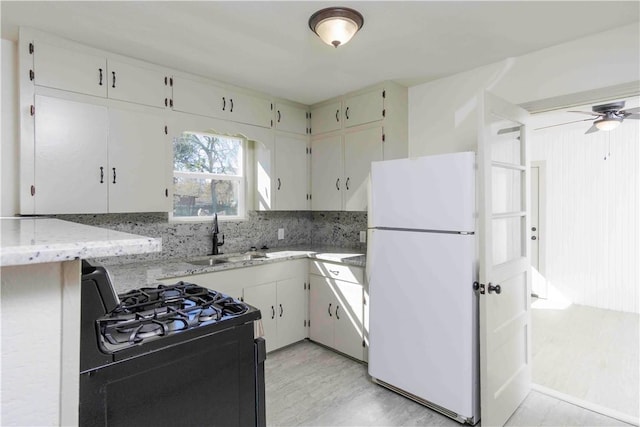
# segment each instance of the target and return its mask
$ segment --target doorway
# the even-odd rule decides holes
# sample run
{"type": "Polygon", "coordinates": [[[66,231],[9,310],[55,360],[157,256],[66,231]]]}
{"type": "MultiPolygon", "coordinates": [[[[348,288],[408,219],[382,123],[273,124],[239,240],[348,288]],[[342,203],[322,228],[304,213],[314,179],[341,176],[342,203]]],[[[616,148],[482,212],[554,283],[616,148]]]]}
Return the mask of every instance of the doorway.
{"type": "MultiPolygon", "coordinates": [[[[531,137],[531,180],[532,208],[538,202],[538,226],[534,226],[536,211],[532,210],[531,246],[532,252],[533,289],[538,298],[532,298],[532,328],[533,388],[578,405],[637,425],[640,413],[639,337],[640,271],[637,261],[640,257],[640,243],[637,238],[640,233],[640,177],[637,166],[640,161],[640,120],[625,120],[615,131],[584,134],[592,125],[593,118],[561,110],[534,116],[531,137]]],[[[634,97],[625,99],[627,109],[640,106],[640,98],[634,97]]],[[[608,101],[566,109],[591,112],[591,107],[608,101]]]]}

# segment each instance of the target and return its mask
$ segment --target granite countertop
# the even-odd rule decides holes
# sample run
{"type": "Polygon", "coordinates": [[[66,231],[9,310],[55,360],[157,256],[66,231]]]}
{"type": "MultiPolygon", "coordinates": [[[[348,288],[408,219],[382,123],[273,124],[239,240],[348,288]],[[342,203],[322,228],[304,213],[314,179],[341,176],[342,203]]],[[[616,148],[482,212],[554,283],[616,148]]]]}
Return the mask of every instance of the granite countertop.
{"type": "Polygon", "coordinates": [[[0,266],[22,265],[64,261],[80,258],[104,257],[157,252],[161,251],[161,239],[152,238],[49,218],[19,218],[0,218],[0,266]]]}
{"type": "MultiPolygon", "coordinates": [[[[265,258],[202,266],[192,264],[183,259],[170,259],[129,263],[130,264],[106,265],[117,293],[122,293],[129,290],[156,284],[158,280],[226,270],[262,265],[269,263],[280,262],[289,260],[309,258],[347,264],[364,268],[366,259],[362,250],[322,246],[312,247],[299,247],[277,248],[258,252],[267,254],[265,258]]],[[[239,253],[214,256],[202,256],[191,258],[189,260],[203,260],[242,255],[239,253]]]]}

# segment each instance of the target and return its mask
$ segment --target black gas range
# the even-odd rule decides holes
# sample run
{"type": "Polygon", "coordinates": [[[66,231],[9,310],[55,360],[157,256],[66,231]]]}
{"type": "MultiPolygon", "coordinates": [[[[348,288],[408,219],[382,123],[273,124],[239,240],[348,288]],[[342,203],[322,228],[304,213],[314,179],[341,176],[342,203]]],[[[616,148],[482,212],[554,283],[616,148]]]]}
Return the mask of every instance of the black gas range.
{"type": "Polygon", "coordinates": [[[264,387],[264,362],[266,355],[263,338],[254,338],[254,322],[260,319],[259,310],[221,293],[182,281],[170,286],[145,287],[116,296],[107,271],[101,267],[94,267],[83,261],[80,390],[80,426],[265,426],[264,387]]]}

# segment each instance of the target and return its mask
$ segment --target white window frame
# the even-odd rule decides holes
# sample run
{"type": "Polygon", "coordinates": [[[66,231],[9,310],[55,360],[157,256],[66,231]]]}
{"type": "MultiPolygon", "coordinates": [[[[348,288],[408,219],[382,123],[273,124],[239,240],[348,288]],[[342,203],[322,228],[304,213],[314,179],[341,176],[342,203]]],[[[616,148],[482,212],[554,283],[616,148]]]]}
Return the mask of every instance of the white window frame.
{"type": "MultiPolygon", "coordinates": [[[[172,149],[172,182],[174,177],[235,181],[238,183],[238,215],[226,215],[217,217],[219,221],[230,221],[245,220],[247,216],[247,202],[246,197],[247,193],[248,169],[247,171],[248,157],[248,139],[242,136],[223,134],[212,130],[206,131],[190,131],[186,130],[181,133],[208,134],[223,138],[236,139],[241,141],[242,146],[241,175],[232,175],[218,174],[203,172],[190,172],[176,171],[173,167],[175,154],[172,149]]],[[[175,205],[172,200],[172,207],[169,213],[169,221],[174,223],[185,222],[207,222],[211,221],[214,214],[203,216],[174,216],[175,205]]],[[[172,194],[174,190],[172,187],[172,194]]]]}

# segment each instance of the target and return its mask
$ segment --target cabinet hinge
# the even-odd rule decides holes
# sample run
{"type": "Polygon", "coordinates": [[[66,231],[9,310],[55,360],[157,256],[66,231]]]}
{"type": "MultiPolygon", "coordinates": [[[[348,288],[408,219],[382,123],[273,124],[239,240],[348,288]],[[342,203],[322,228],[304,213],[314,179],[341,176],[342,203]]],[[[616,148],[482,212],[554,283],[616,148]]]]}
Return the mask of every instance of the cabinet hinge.
{"type": "Polygon", "coordinates": [[[165,125],[164,128],[164,132],[166,136],[168,133],[168,126],[165,125]]]}
{"type": "Polygon", "coordinates": [[[382,134],[382,142],[385,142],[385,134],[382,134]]]}
{"type": "Polygon", "coordinates": [[[33,81],[35,77],[35,74],[33,70],[29,70],[29,77],[31,81],[33,81]]]}
{"type": "Polygon", "coordinates": [[[32,105],[30,107],[30,115],[33,116],[35,115],[35,107],[36,106],[32,105]]]}
{"type": "Polygon", "coordinates": [[[386,98],[386,91],[384,90],[383,89],[382,96],[383,99],[386,98]]]}
{"type": "Polygon", "coordinates": [[[29,43],[29,54],[33,54],[34,52],[34,45],[33,43],[29,43]]]}
{"type": "Polygon", "coordinates": [[[386,117],[386,109],[383,109],[382,112],[382,116],[383,118],[386,117]]]}
{"type": "Polygon", "coordinates": [[[35,186],[33,185],[31,185],[30,190],[31,196],[34,196],[36,191],[35,186]]]}

